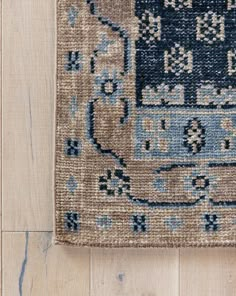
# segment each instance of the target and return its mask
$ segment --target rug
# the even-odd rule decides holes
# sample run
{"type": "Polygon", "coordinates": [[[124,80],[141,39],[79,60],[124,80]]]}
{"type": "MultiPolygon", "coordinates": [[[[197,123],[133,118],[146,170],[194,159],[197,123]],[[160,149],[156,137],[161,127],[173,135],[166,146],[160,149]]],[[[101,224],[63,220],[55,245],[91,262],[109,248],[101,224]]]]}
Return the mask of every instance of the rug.
{"type": "Polygon", "coordinates": [[[101,247],[139,247],[236,246],[236,0],[58,0],[57,15],[57,84],[56,129],[55,194],[55,243],[60,244],[101,247]]]}

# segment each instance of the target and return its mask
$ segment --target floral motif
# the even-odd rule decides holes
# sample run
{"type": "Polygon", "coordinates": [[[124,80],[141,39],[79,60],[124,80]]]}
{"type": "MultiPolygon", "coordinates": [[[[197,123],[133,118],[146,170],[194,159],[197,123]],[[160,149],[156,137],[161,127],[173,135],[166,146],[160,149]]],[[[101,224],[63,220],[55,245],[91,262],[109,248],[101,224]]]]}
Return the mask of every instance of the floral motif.
{"type": "Polygon", "coordinates": [[[123,83],[122,79],[118,79],[118,73],[114,70],[111,75],[108,71],[104,70],[101,75],[96,77],[95,82],[95,93],[97,97],[101,97],[102,98],[104,103],[108,103],[115,104],[117,100],[117,98],[123,94],[123,83]]]}
{"type": "Polygon", "coordinates": [[[112,196],[121,196],[125,193],[129,192],[130,188],[130,178],[129,176],[125,176],[123,170],[119,169],[116,169],[113,173],[111,170],[107,170],[107,175],[105,176],[100,176],[99,181],[99,187],[101,191],[106,191],[107,195],[112,196]]]}
{"type": "Polygon", "coordinates": [[[213,176],[207,175],[209,174],[205,171],[201,171],[198,170],[194,171],[193,170],[192,174],[185,177],[185,190],[188,191],[192,192],[192,194],[199,197],[200,196],[208,194],[210,190],[214,190],[216,183],[215,179],[213,176]]]}

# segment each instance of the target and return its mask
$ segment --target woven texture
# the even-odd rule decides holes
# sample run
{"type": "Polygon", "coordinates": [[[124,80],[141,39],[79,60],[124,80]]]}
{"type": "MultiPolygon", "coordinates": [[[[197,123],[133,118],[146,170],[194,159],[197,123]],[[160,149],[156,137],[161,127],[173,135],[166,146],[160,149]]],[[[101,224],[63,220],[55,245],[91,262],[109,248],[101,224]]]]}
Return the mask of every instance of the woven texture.
{"type": "Polygon", "coordinates": [[[55,221],[55,241],[59,244],[106,247],[168,247],[191,246],[236,246],[236,0],[58,0],[57,85],[56,130],[55,221]]]}

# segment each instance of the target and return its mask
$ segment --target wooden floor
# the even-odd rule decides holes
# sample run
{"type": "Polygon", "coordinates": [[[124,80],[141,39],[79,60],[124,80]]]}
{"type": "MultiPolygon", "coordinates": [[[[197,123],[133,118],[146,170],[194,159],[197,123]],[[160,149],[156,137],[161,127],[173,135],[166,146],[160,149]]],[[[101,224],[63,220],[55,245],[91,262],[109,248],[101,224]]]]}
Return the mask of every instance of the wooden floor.
{"type": "Polygon", "coordinates": [[[53,127],[55,91],[55,0],[1,0],[2,14],[2,139],[2,228],[1,236],[2,256],[2,271],[1,291],[4,296],[28,295],[39,296],[136,296],[236,296],[236,249],[180,249],[130,250],[107,250],[66,248],[52,245],[53,189],[52,173],[53,169],[53,148],[54,134],[53,127]]]}

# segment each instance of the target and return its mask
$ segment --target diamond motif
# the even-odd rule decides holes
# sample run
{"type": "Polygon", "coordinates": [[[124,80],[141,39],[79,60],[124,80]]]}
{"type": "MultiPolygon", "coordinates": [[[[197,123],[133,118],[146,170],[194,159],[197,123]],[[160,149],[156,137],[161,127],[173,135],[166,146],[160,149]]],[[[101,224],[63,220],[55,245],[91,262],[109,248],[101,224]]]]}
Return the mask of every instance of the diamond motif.
{"type": "Polygon", "coordinates": [[[78,183],[74,177],[75,176],[70,176],[69,179],[68,179],[66,184],[68,189],[70,193],[74,194],[75,191],[78,187],[78,183]]]}
{"type": "Polygon", "coordinates": [[[71,27],[74,27],[77,19],[78,17],[78,9],[73,6],[71,7],[70,8],[68,12],[68,21],[71,27]]]}

